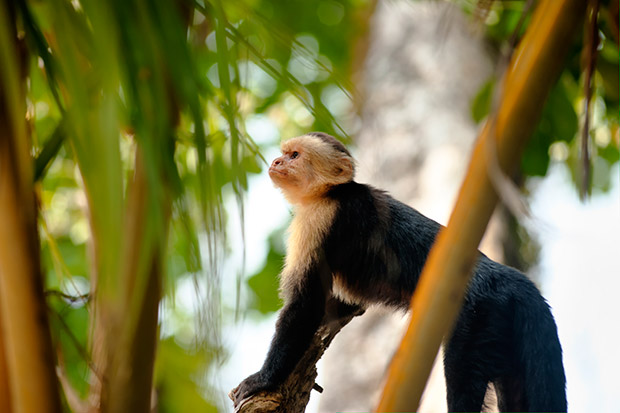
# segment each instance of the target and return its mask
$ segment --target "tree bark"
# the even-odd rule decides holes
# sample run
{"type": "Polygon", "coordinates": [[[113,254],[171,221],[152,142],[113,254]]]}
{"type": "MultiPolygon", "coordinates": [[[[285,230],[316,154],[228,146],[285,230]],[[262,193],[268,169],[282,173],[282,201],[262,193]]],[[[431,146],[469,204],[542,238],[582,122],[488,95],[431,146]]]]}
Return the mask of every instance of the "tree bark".
{"type": "MultiPolygon", "coordinates": [[[[282,385],[275,392],[260,392],[242,401],[235,409],[234,413],[253,413],[284,412],[289,413],[304,412],[310,398],[310,393],[313,388],[322,393],[322,389],[315,382],[317,375],[316,365],[338,332],[346,325],[359,313],[330,322],[321,326],[312,341],[310,346],[292,373],[282,385]]],[[[233,399],[230,391],[229,398],[233,399]]]]}
{"type": "Polygon", "coordinates": [[[140,149],[136,157],[136,171],[130,186],[126,222],[127,227],[124,266],[122,271],[123,295],[122,312],[127,315],[117,327],[119,336],[113,338],[117,343],[117,350],[111,359],[110,379],[107,387],[103,389],[106,396],[102,410],[110,412],[147,412],[151,410],[152,384],[156,345],[158,341],[158,311],[163,273],[162,256],[170,214],[169,197],[162,201],[167,204],[159,207],[164,213],[158,229],[164,236],[155,238],[148,230],[148,225],[154,225],[149,219],[149,189],[140,149]],[[145,262],[139,262],[146,257],[145,262]]]}
{"type": "MultiPolygon", "coordinates": [[[[43,276],[40,265],[40,252],[37,225],[37,212],[33,188],[33,164],[30,156],[25,111],[25,91],[26,57],[24,44],[19,42],[15,25],[16,17],[13,2],[3,0],[0,4],[0,96],[0,217],[2,221],[0,233],[0,326],[2,358],[6,363],[0,374],[4,382],[0,395],[10,390],[10,411],[23,412],[60,412],[61,408],[55,369],[54,355],[47,316],[47,309],[43,291],[43,276]]],[[[8,402],[2,401],[3,409],[8,402]]]]}

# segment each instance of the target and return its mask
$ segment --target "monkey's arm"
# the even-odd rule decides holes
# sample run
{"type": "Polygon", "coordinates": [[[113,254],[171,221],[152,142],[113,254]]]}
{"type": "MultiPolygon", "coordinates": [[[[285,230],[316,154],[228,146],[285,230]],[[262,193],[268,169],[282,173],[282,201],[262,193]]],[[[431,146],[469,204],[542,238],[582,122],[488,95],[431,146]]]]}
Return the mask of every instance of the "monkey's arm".
{"type": "Polygon", "coordinates": [[[331,275],[323,262],[322,265],[315,265],[302,275],[297,288],[289,297],[277,321],[275,334],[265,361],[261,370],[245,379],[232,393],[235,405],[251,395],[264,390],[269,391],[274,390],[287,378],[308,348],[312,339],[324,317],[326,304],[326,297],[331,285],[326,285],[331,279],[331,275]]]}

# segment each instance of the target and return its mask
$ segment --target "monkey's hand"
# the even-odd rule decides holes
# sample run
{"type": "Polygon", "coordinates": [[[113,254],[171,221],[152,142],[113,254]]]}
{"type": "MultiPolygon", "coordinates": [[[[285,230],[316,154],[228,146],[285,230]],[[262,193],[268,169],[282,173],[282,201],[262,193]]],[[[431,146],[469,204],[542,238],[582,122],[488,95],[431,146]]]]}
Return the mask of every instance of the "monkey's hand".
{"type": "Polygon", "coordinates": [[[271,382],[265,379],[260,371],[249,376],[245,379],[235,388],[229,393],[229,396],[233,401],[235,407],[239,405],[244,400],[254,394],[264,391],[270,391],[275,389],[271,382]]]}

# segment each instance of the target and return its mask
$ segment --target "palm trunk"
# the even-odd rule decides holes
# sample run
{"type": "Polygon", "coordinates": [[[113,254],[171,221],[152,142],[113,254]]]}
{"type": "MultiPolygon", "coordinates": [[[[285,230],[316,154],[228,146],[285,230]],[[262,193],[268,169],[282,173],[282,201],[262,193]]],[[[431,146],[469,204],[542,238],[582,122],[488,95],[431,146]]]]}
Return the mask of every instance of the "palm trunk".
{"type": "Polygon", "coordinates": [[[159,222],[158,232],[163,236],[145,244],[145,240],[156,238],[146,233],[149,225],[153,225],[152,215],[147,212],[152,208],[149,203],[151,189],[149,187],[140,151],[138,151],[135,175],[131,184],[126,217],[127,234],[125,247],[126,257],[121,279],[124,287],[122,309],[117,315],[119,336],[107,339],[118,341],[117,352],[111,355],[109,388],[104,389],[106,402],[102,406],[102,412],[148,412],[151,408],[151,394],[156,345],[158,338],[158,310],[161,294],[163,270],[162,255],[166,245],[166,236],[170,213],[169,197],[161,201],[167,204],[157,208],[163,212],[163,218],[159,222]],[[145,257],[145,262],[141,262],[141,257],[145,257]]]}
{"type": "MultiPolygon", "coordinates": [[[[35,200],[32,188],[33,166],[30,155],[25,117],[25,63],[22,45],[17,40],[14,11],[11,2],[4,1],[0,6],[0,108],[0,217],[1,221],[0,240],[0,316],[2,351],[0,366],[0,394],[10,392],[10,406],[8,411],[25,412],[61,412],[54,360],[43,289],[35,200]]],[[[0,407],[6,407],[8,402],[2,400],[0,407]]]]}

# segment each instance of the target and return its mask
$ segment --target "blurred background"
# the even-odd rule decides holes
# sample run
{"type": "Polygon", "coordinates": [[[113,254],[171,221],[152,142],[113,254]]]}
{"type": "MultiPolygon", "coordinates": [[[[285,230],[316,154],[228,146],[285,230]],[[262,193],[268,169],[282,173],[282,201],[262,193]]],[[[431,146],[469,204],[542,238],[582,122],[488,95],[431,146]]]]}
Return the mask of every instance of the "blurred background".
{"type": "MultiPolygon", "coordinates": [[[[74,411],[116,404],[112,383],[145,381],[147,402],[160,412],[233,411],[227,392],[263,364],[281,303],[277,291],[291,209],[265,173],[282,140],[314,130],[330,133],[348,144],[358,162],[357,180],[378,186],[437,221],[446,224],[478,132],[494,104],[495,87],[514,46],[528,26],[530,13],[528,1],[298,0],[278,3],[270,0],[113,2],[106,6],[92,0],[2,2],[2,35],[3,59],[0,81],[7,102],[22,102],[5,119],[28,142],[26,168],[32,171],[40,249],[28,252],[41,266],[43,305],[48,318],[62,409],[74,411]],[[152,377],[135,375],[146,368],[152,377]]],[[[563,348],[571,411],[612,411],[620,402],[617,373],[620,369],[618,310],[620,224],[618,0],[600,1],[595,43],[582,32],[575,33],[563,71],[552,90],[514,179],[531,214],[517,217],[499,205],[480,248],[492,258],[525,271],[537,283],[554,311],[563,348]],[[589,106],[589,186],[581,186],[584,163],[580,144],[589,106]],[[584,84],[593,83],[591,99],[585,99],[584,84]],[[594,62],[591,77],[583,68],[594,62]]],[[[308,411],[367,411],[375,406],[386,367],[409,318],[374,308],[342,330],[320,363],[318,382],[326,391],[313,394],[308,411]]],[[[435,371],[423,402],[422,411],[446,411],[442,376],[435,371]]],[[[16,310],[3,306],[2,321],[16,310]]],[[[11,344],[10,332],[2,340],[11,344]]]]}

